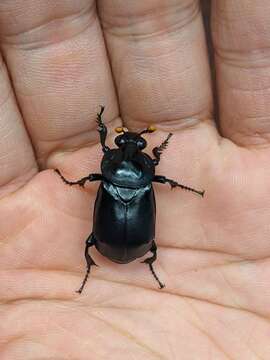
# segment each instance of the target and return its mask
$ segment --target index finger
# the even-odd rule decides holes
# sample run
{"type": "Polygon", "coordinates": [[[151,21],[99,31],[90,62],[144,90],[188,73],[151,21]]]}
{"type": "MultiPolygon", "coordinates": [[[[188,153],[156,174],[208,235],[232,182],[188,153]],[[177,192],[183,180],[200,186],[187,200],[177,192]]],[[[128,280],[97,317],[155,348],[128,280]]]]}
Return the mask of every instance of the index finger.
{"type": "Polygon", "coordinates": [[[32,146],[24,126],[22,118],[16,103],[16,101],[4,62],[0,52],[0,188],[0,198],[8,193],[12,192],[29,180],[37,171],[37,165],[34,156],[32,146]]]}
{"type": "Polygon", "coordinates": [[[110,67],[102,33],[96,12],[96,5],[94,0],[81,0],[77,1],[69,0],[58,1],[30,0],[8,0],[0,3],[0,21],[1,43],[14,86],[15,92],[30,136],[38,159],[42,167],[59,167],[59,158],[55,155],[66,150],[70,153],[94,141],[96,133],[93,138],[92,130],[95,126],[95,119],[99,104],[104,104],[108,107],[106,114],[110,114],[108,121],[115,119],[118,114],[118,109],[110,67]]]}

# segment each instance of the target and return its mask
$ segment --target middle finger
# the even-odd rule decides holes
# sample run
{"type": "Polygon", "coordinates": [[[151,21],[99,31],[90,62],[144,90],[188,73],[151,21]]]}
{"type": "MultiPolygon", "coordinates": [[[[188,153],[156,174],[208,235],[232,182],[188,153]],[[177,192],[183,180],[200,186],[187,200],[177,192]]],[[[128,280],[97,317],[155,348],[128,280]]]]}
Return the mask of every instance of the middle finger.
{"type": "Polygon", "coordinates": [[[195,0],[158,0],[142,1],[102,0],[98,3],[102,23],[105,33],[121,107],[121,113],[127,126],[144,127],[140,122],[150,123],[154,121],[158,123],[166,120],[171,122],[176,120],[175,124],[190,124],[189,118],[203,119],[211,117],[212,111],[212,99],[210,78],[204,31],[199,3],[195,0]]]}

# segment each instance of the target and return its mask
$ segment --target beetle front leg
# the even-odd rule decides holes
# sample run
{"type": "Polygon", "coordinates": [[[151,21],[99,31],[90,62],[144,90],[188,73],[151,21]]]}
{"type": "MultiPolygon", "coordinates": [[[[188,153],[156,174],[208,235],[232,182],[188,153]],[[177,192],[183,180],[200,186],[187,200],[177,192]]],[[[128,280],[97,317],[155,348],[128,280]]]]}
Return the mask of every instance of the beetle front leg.
{"type": "Polygon", "coordinates": [[[155,242],[154,240],[152,246],[150,250],[153,254],[151,257],[145,259],[142,263],[145,263],[149,265],[150,270],[154,277],[157,282],[158,282],[160,289],[164,288],[165,286],[159,279],[154,270],[153,265],[152,265],[155,260],[156,262],[157,256],[157,247],[155,242]]]}
{"type": "Polygon", "coordinates": [[[87,240],[86,241],[85,254],[85,258],[87,266],[87,268],[85,276],[81,286],[76,292],[81,293],[82,293],[84,287],[88,279],[90,272],[91,266],[97,266],[97,265],[92,258],[89,253],[89,248],[93,246],[95,243],[95,239],[93,234],[91,233],[87,240]]]}
{"type": "Polygon", "coordinates": [[[99,131],[100,138],[100,142],[102,146],[102,149],[104,153],[111,149],[107,146],[106,147],[105,141],[106,143],[107,132],[107,128],[103,122],[102,119],[102,115],[104,111],[105,107],[103,106],[101,106],[101,110],[100,111],[97,115],[98,133],[99,131]]]}
{"type": "Polygon", "coordinates": [[[153,148],[152,152],[155,158],[153,160],[154,165],[157,166],[159,164],[161,155],[163,151],[164,150],[165,150],[169,142],[169,140],[173,134],[171,133],[169,133],[167,137],[162,143],[160,146],[153,148]]]}
{"type": "Polygon", "coordinates": [[[163,184],[167,183],[170,184],[171,188],[179,187],[183,189],[184,190],[190,191],[198,194],[203,197],[205,192],[206,191],[202,191],[196,190],[187,186],[180,184],[177,182],[173,180],[169,179],[164,176],[158,176],[158,175],[154,177],[153,182],[163,183],[163,184]]]}
{"type": "Polygon", "coordinates": [[[80,185],[78,186],[84,187],[86,181],[91,181],[89,182],[103,180],[103,176],[100,174],[91,174],[86,177],[81,178],[80,180],[74,181],[70,181],[66,179],[65,178],[58,169],[53,170],[60,176],[64,183],[65,183],[71,186],[76,185],[80,185]]]}

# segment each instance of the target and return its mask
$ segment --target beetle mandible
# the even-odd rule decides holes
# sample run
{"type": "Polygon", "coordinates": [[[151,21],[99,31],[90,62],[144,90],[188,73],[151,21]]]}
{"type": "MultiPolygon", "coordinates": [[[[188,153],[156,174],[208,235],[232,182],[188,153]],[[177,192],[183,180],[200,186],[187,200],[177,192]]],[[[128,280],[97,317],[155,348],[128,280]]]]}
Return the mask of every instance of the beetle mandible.
{"type": "Polygon", "coordinates": [[[93,173],[77,181],[69,181],[65,179],[58,169],[55,170],[66,184],[84,186],[87,181],[101,181],[95,202],[92,232],[86,241],[85,252],[85,257],[87,268],[85,276],[80,288],[76,291],[81,293],[87,281],[91,267],[96,264],[89,253],[89,248],[94,245],[101,254],[114,262],[124,264],[132,261],[143,256],[149,251],[153,254],[142,262],[148,264],[151,272],[161,288],[165,287],[154,271],[153,264],[157,257],[157,247],[155,241],[155,227],[156,211],[155,198],[152,183],[155,182],[164,184],[168,183],[172,188],[179,187],[203,196],[205,191],[199,191],[181,184],[164,176],[155,175],[155,168],[159,163],[162,152],[167,146],[172,133],[170,133],[162,144],[152,150],[154,159],[142,151],[147,145],[146,141],[141,135],[155,131],[155,127],[151,126],[139,133],[129,132],[120,127],[114,130],[119,134],[114,140],[118,148],[111,149],[106,145],[107,129],[102,120],[102,115],[105,107],[101,105],[101,109],[97,116],[98,131],[100,136],[100,141],[104,155],[101,162],[101,174],[93,173]]]}

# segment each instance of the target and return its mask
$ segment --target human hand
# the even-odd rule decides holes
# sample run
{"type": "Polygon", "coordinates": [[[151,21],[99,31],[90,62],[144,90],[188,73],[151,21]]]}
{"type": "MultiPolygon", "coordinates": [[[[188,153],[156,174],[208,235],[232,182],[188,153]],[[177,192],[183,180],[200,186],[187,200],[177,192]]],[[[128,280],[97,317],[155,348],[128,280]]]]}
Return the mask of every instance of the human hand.
{"type": "Polygon", "coordinates": [[[258,2],[250,0],[214,0],[212,13],[214,42],[216,58],[217,87],[212,95],[209,66],[201,14],[196,1],[130,1],[110,0],[98,2],[98,18],[94,1],[1,0],[0,5],[0,34],[3,56],[8,68],[9,78],[3,61],[0,70],[0,242],[1,360],[125,359],[179,359],[183,360],[226,359],[268,359],[270,328],[268,322],[270,303],[269,289],[270,275],[269,211],[270,207],[269,132],[269,60],[268,53],[270,4],[265,0],[258,2]],[[113,129],[123,123],[131,129],[139,130],[154,122],[159,131],[145,136],[149,151],[163,140],[170,131],[174,134],[162,157],[157,173],[206,192],[204,200],[177,188],[171,191],[167,185],[156,185],[158,259],[155,264],[156,271],[166,287],[160,291],[147,267],[138,260],[127,265],[115,265],[92,249],[92,255],[99,267],[93,269],[83,293],[79,296],[75,291],[80,285],[85,272],[84,243],[91,230],[91,220],[97,185],[88,183],[85,188],[66,186],[52,169],[57,167],[71,181],[98,171],[102,154],[98,139],[95,118],[100,104],[106,105],[104,117],[109,129],[109,145],[113,145],[113,129]],[[219,105],[219,131],[213,117],[213,99],[216,95],[219,105]]]}

